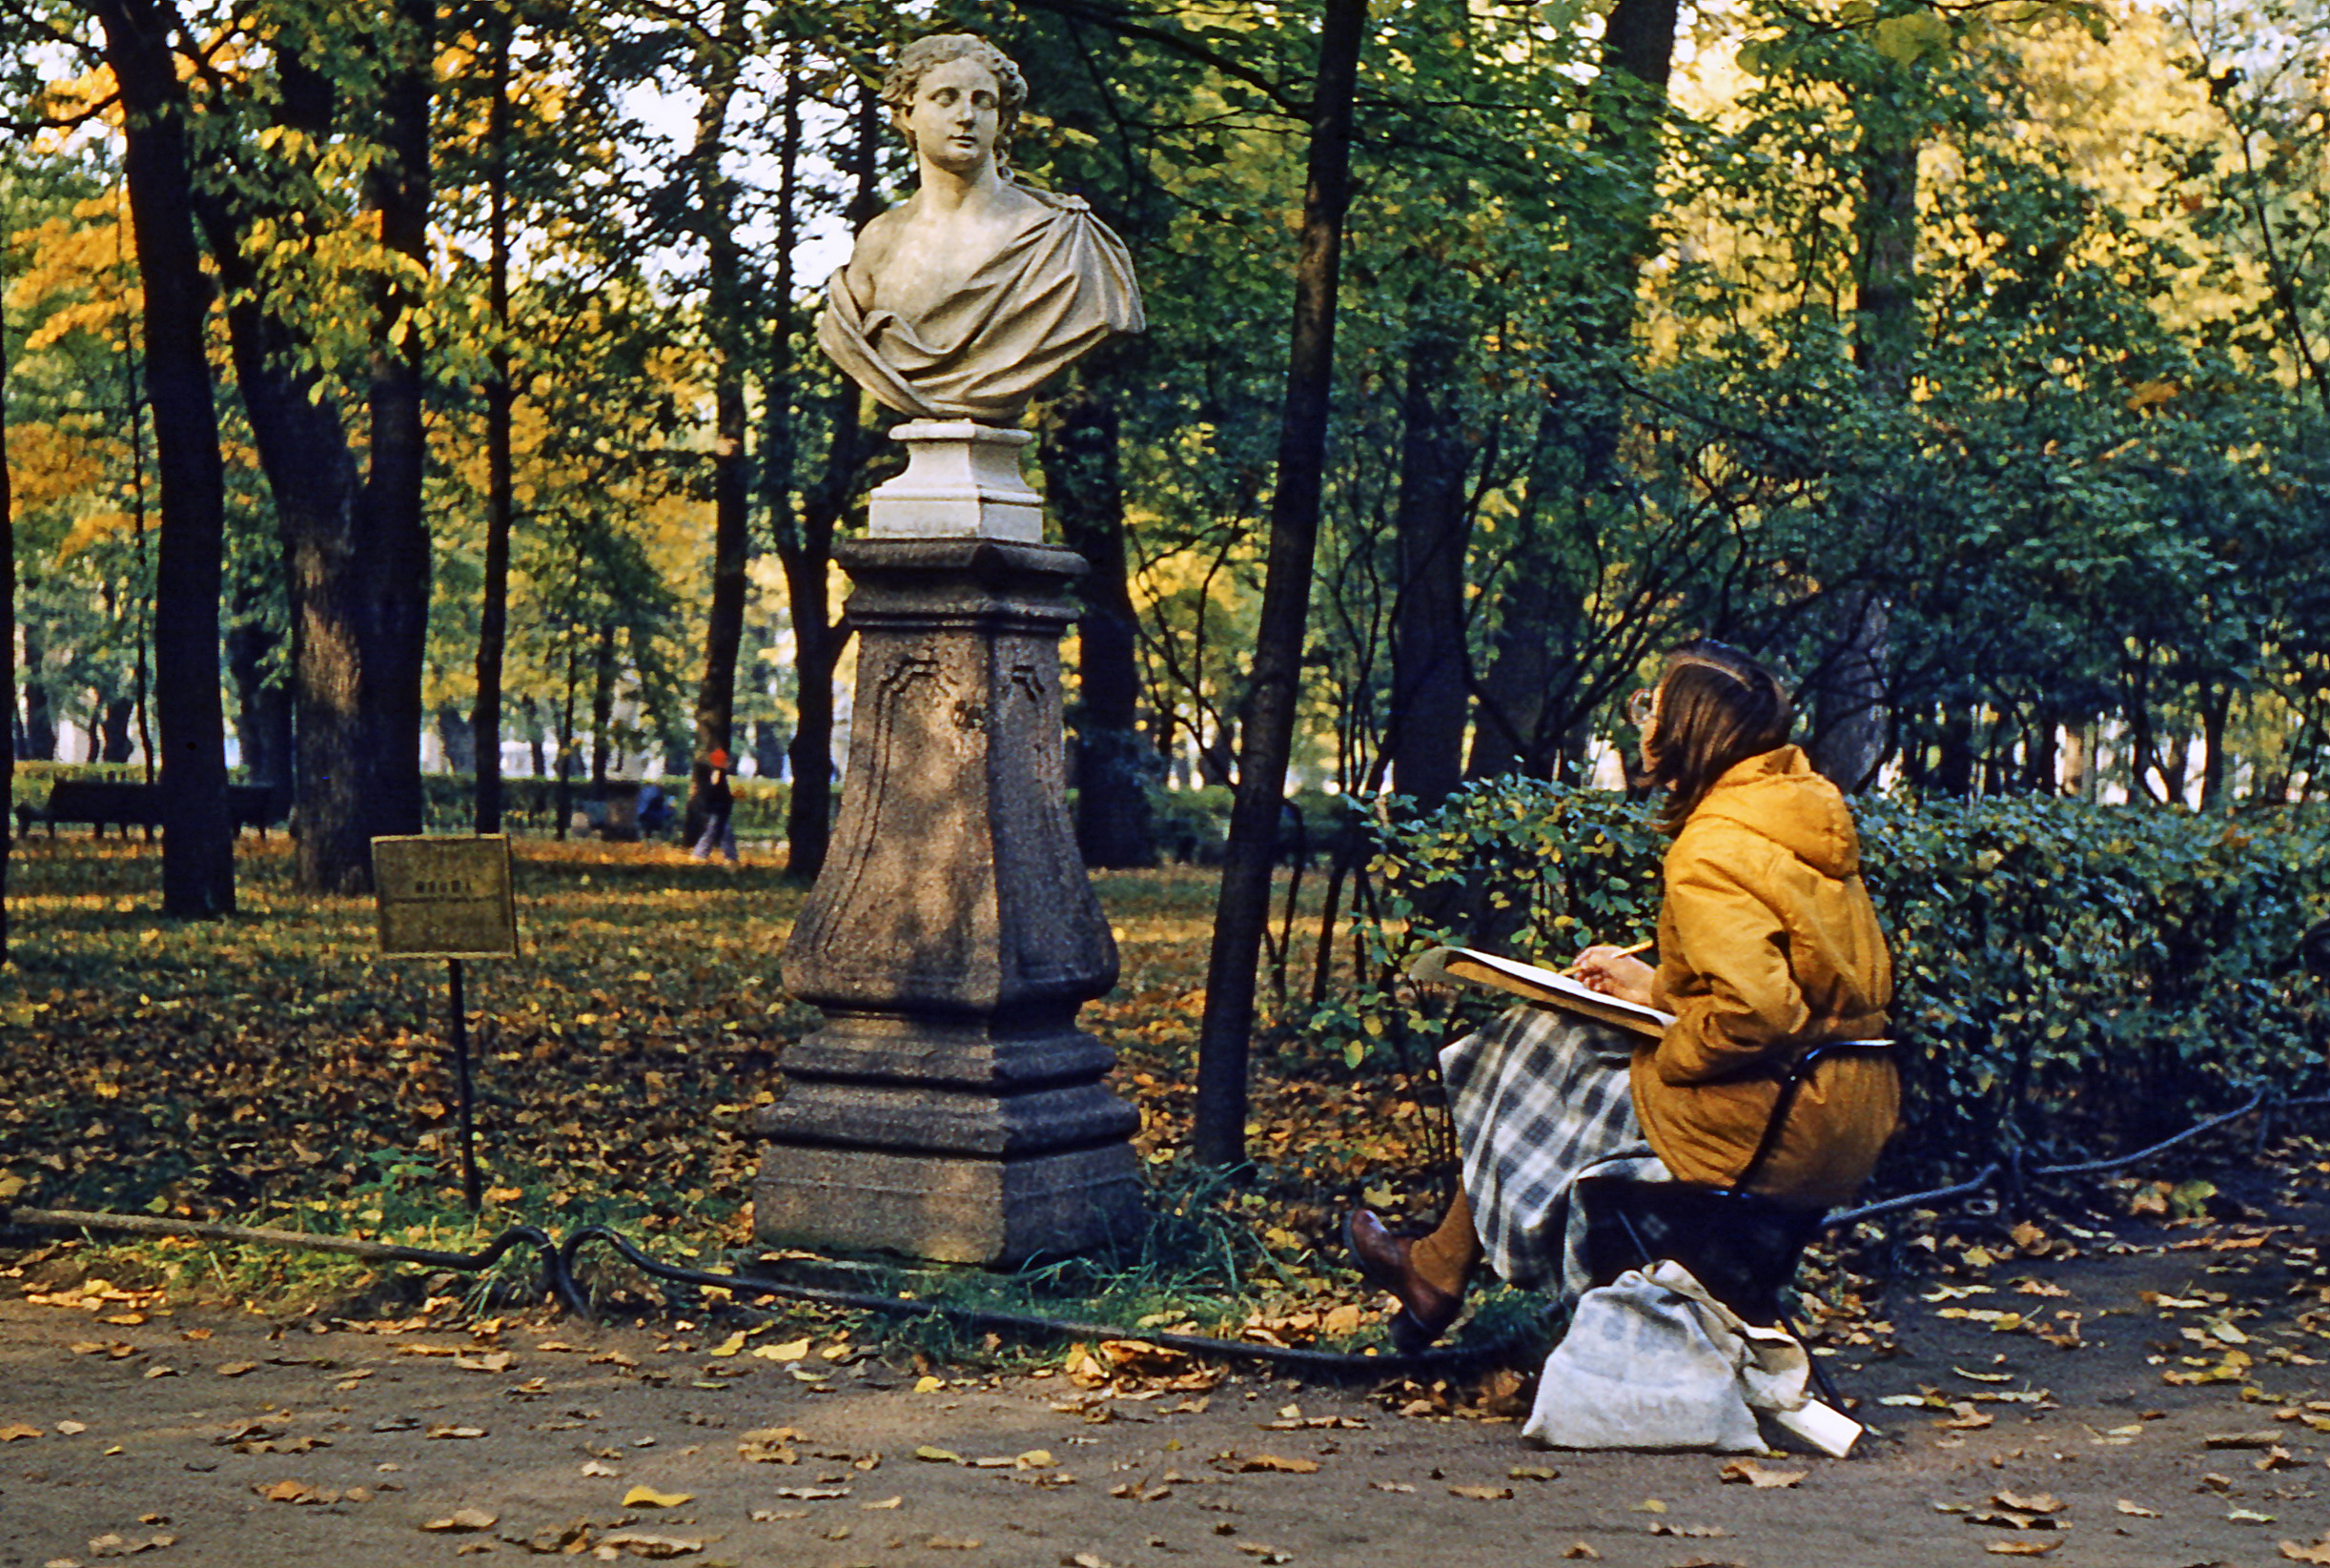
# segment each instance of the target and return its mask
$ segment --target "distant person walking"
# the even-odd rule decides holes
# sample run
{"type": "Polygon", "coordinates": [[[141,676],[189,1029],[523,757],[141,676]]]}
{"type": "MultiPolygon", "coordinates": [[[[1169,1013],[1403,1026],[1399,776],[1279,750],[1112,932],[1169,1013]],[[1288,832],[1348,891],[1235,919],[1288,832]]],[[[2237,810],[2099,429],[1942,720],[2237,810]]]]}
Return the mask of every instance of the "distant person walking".
{"type": "Polygon", "coordinates": [[[729,865],[738,865],[738,853],[732,823],[734,794],[729,777],[730,758],[725,749],[714,748],[705,759],[706,775],[700,799],[705,825],[691,853],[693,860],[707,861],[717,848],[729,865]]]}

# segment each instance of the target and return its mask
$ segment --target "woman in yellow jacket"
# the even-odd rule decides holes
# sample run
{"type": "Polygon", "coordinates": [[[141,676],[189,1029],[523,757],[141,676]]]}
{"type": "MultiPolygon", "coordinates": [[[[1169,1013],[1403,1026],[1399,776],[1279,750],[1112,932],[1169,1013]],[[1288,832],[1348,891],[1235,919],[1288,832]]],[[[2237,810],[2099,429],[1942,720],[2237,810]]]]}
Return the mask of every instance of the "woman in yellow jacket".
{"type": "MultiPolygon", "coordinates": [[[[1571,1183],[1587,1172],[1724,1185],[1736,1181],[1761,1138],[1788,1066],[1816,1043],[1882,1036],[1892,987],[1890,952],[1860,874],[1857,834],[1841,795],[1787,739],[1793,713],[1780,681],[1753,660],[1719,643],[1702,641],[1669,655],[1657,686],[1630,703],[1647,775],[1669,791],[1660,824],[1674,839],[1665,858],[1655,967],[1610,946],[1587,948],[1576,970],[1594,989],[1672,1012],[1675,1020],[1654,1045],[1573,1015],[1523,1006],[1442,1053],[1442,1069],[1464,1159],[1464,1189],[1435,1232],[1412,1242],[1394,1236],[1365,1209],[1352,1214],[1346,1232],[1363,1273],[1400,1299],[1408,1341],[1436,1338],[1458,1315],[1466,1280],[1482,1256],[1509,1282],[1572,1293],[1583,1288],[1582,1226],[1567,1199],[1571,1183]]],[[[1898,1117],[1898,1079],[1889,1055],[1858,1051],[1826,1059],[1793,1103],[1778,1147],[1758,1174],[1759,1192],[1817,1208],[1847,1200],[1865,1181],[1898,1117]]]]}

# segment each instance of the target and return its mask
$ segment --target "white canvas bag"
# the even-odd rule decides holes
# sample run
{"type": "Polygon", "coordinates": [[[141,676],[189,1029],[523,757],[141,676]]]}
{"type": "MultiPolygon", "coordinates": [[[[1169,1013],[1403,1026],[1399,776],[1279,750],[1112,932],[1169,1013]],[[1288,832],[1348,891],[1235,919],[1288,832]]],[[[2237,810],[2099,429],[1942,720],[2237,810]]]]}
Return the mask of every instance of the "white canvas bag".
{"type": "Polygon", "coordinates": [[[1524,1436],[1548,1447],[1763,1452],[1756,1412],[1767,1412],[1781,1426],[1841,1457],[1861,1432],[1856,1422],[1807,1397],[1809,1355],[1791,1334],[1748,1325],[1710,1295],[1683,1266],[1668,1260],[1645,1271],[1632,1271],[1581,1296],[1569,1330],[1547,1358],[1524,1436]]]}

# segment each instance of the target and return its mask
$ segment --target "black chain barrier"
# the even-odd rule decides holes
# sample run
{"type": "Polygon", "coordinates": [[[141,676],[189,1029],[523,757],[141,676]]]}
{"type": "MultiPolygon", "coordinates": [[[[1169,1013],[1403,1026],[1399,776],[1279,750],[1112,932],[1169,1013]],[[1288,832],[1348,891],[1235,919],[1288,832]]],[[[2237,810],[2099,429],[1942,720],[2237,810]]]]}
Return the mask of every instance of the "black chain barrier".
{"type": "MultiPolygon", "coordinates": [[[[1335,1379],[1441,1375],[1503,1358],[1536,1339],[1542,1317],[1479,1345],[1457,1345],[1412,1354],[1359,1354],[1145,1330],[911,1297],[794,1284],[751,1274],[693,1269],[661,1262],[607,1225],[583,1225],[560,1243],[542,1228],[523,1224],[504,1231],[479,1252],[461,1252],[290,1231],[155,1216],[0,1205],[0,1226],[150,1235],[313,1251],[460,1273],[480,1273],[521,1247],[540,1255],[542,1292],[580,1318],[596,1316],[573,1272],[576,1257],[586,1245],[602,1245],[640,1273],[669,1283],[726,1291],[739,1297],[775,1298],[908,1319],[936,1319],[964,1330],[1046,1338],[1136,1340],[1201,1356],[1259,1363],[1335,1379]]],[[[2268,1115],[2330,1104],[2330,1096],[2273,1102],[2261,1088],[2244,1104],[2146,1148],[2110,1159],[2032,1168],[2020,1172],[2024,1179],[2098,1174],[2132,1165],[2264,1109],[2268,1115]]],[[[1993,1183],[2008,1167],[1993,1161],[1966,1182],[1833,1212],[1824,1222],[1827,1229],[1853,1225],[1884,1214],[1973,1195],[1993,1183]]]]}

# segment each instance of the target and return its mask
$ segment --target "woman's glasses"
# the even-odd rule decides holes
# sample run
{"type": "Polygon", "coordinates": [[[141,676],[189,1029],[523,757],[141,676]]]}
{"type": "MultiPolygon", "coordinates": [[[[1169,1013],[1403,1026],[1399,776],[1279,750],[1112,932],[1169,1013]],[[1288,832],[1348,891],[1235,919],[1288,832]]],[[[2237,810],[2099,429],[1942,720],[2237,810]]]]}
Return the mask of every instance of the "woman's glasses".
{"type": "Polygon", "coordinates": [[[1644,688],[1634,692],[1628,699],[1625,707],[1625,716],[1629,723],[1638,728],[1648,729],[1657,714],[1657,692],[1655,688],[1644,688]]]}

